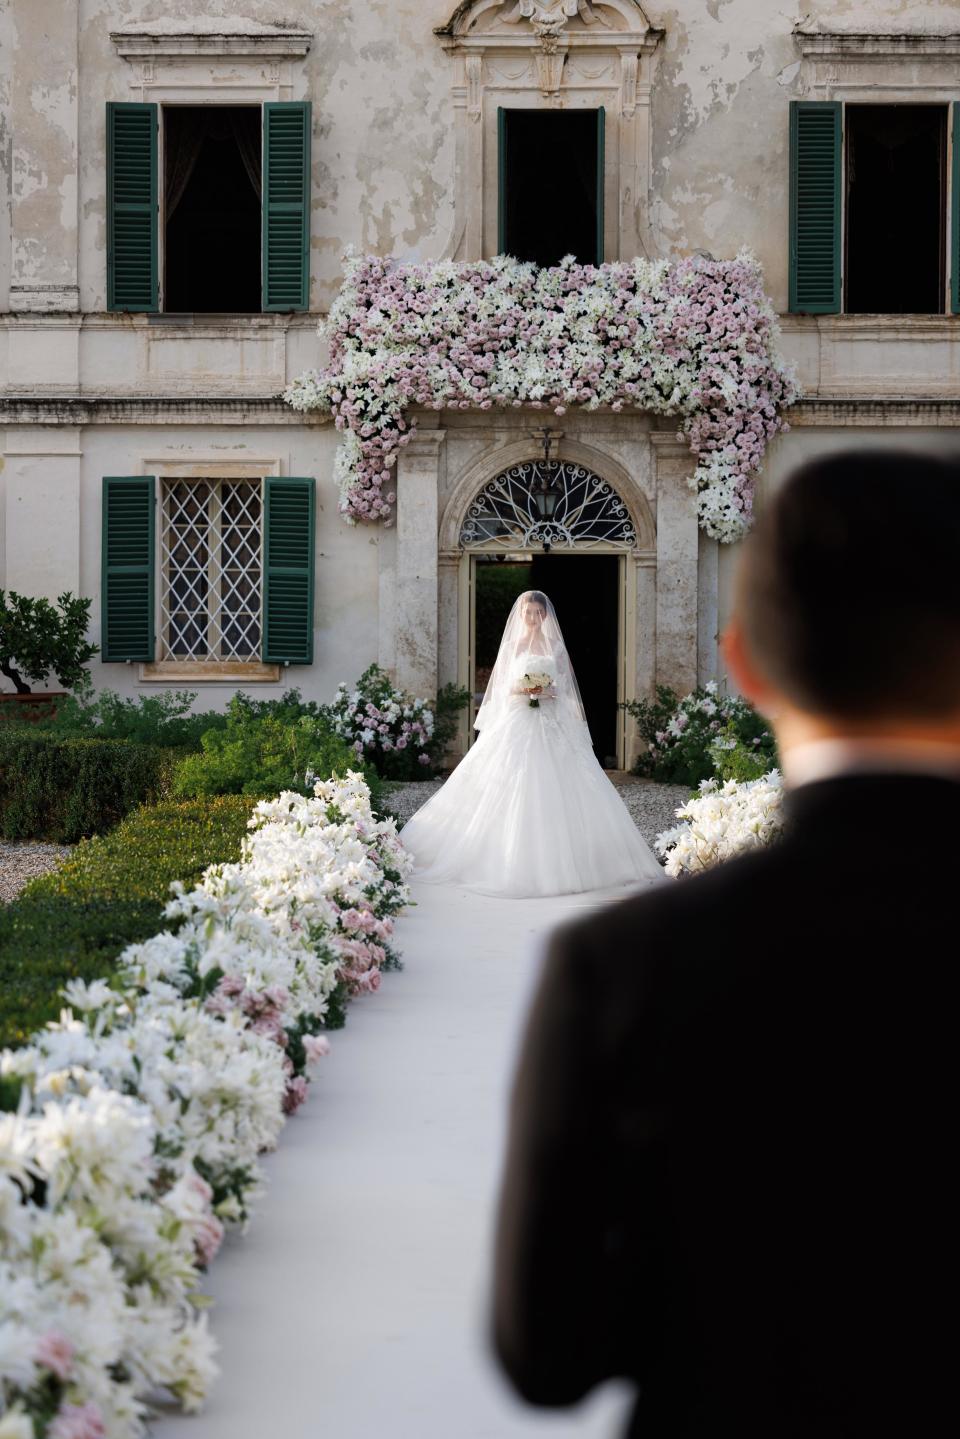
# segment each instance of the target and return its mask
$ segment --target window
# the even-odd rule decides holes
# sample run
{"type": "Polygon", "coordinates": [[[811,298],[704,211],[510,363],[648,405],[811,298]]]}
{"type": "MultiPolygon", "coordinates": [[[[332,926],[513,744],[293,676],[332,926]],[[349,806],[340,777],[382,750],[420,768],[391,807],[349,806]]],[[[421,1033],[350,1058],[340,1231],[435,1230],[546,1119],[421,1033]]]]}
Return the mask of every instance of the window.
{"type": "Polygon", "coordinates": [[[263,478],[161,477],[139,475],[104,477],[101,600],[102,661],[205,667],[244,664],[312,664],[314,624],[315,483],[312,477],[268,475],[263,478]]]}
{"type": "Polygon", "coordinates": [[[261,115],[259,106],[163,106],[164,202],[160,213],[164,226],[164,309],[168,311],[228,311],[255,312],[260,310],[261,232],[261,115]]]}
{"type": "Polygon", "coordinates": [[[845,109],[846,133],[846,216],[845,311],[849,313],[940,313],[944,310],[946,213],[945,199],[947,110],[945,105],[847,105],[845,109]]]}
{"type": "Polygon", "coordinates": [[[569,252],[582,263],[602,263],[604,244],[603,190],[604,170],[604,108],[575,111],[504,109],[499,110],[499,252],[543,266],[555,265],[569,252]]]}
{"type": "Polygon", "coordinates": [[[947,309],[948,268],[952,277],[952,309],[959,309],[960,237],[954,222],[949,266],[947,250],[948,189],[955,209],[960,191],[960,150],[957,143],[959,106],[954,106],[953,172],[948,185],[947,165],[949,108],[946,104],[858,104],[835,101],[794,101],[790,113],[790,310],[795,312],[941,314],[947,309]]]}
{"type": "Polygon", "coordinates": [[[261,481],[238,479],[178,479],[161,481],[160,585],[160,659],[201,661],[259,660],[261,637],[261,538],[262,508],[261,481]]]}
{"type": "Polygon", "coordinates": [[[160,168],[159,106],[153,102],[107,102],[107,307],[114,311],[147,312],[188,310],[247,312],[307,310],[309,302],[310,162],[311,102],[286,101],[254,106],[164,106],[163,155],[163,246],[160,233],[160,168]]]}

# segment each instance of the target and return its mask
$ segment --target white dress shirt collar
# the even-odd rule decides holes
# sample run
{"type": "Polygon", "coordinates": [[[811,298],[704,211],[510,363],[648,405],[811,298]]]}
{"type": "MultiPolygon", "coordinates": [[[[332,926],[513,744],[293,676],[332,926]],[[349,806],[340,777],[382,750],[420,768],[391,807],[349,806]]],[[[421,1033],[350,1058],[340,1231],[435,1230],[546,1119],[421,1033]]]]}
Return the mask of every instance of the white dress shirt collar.
{"type": "Polygon", "coordinates": [[[785,750],[780,756],[780,768],[786,788],[794,789],[802,785],[847,774],[879,772],[932,774],[960,781],[960,745],[936,741],[873,739],[828,739],[805,742],[785,750]]]}

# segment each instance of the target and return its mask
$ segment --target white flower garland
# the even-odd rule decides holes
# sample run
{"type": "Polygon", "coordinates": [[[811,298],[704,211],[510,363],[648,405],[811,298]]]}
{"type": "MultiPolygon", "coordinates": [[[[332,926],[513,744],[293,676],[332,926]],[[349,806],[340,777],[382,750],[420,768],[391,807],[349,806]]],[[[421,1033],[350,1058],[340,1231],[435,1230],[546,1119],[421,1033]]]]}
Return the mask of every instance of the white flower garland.
{"type": "Polygon", "coordinates": [[[184,920],[180,929],[125,948],[109,981],[71,982],[64,991],[68,1008],[25,1048],[0,1052],[0,1080],[21,1085],[18,1111],[0,1116],[0,1439],[130,1439],[143,1433],[149,1391],[166,1388],[187,1411],[200,1407],[214,1371],[214,1344],[197,1290],[199,1272],[215,1255],[227,1221],[245,1221],[261,1182],[258,1156],[275,1145],[285,1118],[306,1096],[304,1068],[329,1048],[319,1029],[338,980],[354,993],[377,988],[395,915],[410,898],[404,878],[413,861],[397,840],[395,821],[375,821],[363,777],[351,770],[345,778],[316,783],[313,799],[289,791],[256,806],[239,864],[212,865],[193,892],[178,884],[164,914],[184,920]]]}

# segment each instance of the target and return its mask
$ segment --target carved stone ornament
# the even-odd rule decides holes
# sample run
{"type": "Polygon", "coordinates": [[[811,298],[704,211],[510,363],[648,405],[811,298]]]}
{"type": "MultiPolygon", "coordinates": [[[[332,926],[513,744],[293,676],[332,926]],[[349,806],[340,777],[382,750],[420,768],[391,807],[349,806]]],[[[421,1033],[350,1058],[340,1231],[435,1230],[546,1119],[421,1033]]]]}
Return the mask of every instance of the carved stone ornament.
{"type": "Polygon", "coordinates": [[[600,24],[609,28],[609,23],[598,14],[591,0],[517,0],[512,9],[501,17],[504,24],[516,24],[527,19],[544,45],[551,43],[555,46],[561,32],[569,20],[578,14],[585,25],[600,24]]]}
{"type": "Polygon", "coordinates": [[[594,34],[606,31],[619,36],[649,36],[653,45],[663,34],[651,26],[638,0],[461,0],[446,24],[435,29],[436,36],[472,42],[481,37],[488,41],[506,33],[500,26],[516,27],[536,37],[541,45],[554,45],[562,38],[567,41],[581,38],[585,30],[594,34]],[[569,28],[569,22],[577,19],[583,28],[569,28]]]}

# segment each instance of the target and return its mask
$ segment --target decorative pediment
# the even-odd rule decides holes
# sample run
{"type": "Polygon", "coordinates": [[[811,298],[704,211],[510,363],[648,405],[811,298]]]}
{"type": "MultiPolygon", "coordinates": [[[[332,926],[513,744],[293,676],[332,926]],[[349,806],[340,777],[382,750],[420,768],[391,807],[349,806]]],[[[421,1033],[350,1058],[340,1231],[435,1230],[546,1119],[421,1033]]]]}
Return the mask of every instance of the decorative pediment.
{"type": "MultiPolygon", "coordinates": [[[[638,58],[652,54],[664,32],[651,26],[638,0],[463,0],[445,25],[434,30],[447,50],[466,57],[466,81],[475,102],[479,80],[479,66],[483,57],[526,55],[535,69],[541,94],[557,102],[567,59],[578,54],[619,56],[622,67],[625,114],[630,115],[635,101],[638,58]]],[[[469,106],[475,116],[476,104],[469,106]]]]}
{"type": "Polygon", "coordinates": [[[463,0],[445,25],[434,30],[438,36],[460,42],[555,46],[562,42],[592,40],[602,43],[629,37],[649,38],[654,45],[662,34],[651,26],[638,0],[463,0]]]}

